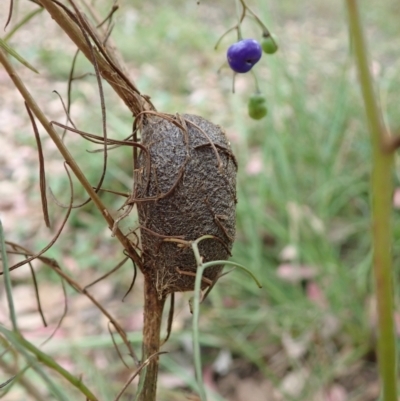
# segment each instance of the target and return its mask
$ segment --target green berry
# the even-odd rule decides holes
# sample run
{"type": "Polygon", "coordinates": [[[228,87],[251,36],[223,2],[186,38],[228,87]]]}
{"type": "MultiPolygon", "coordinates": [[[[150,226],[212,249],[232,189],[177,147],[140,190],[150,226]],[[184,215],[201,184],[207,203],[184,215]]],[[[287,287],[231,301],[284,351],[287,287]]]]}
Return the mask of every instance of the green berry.
{"type": "Polygon", "coordinates": [[[274,36],[267,36],[269,37],[264,37],[261,43],[262,48],[265,53],[269,54],[273,54],[278,50],[278,46],[275,40],[274,36]]]}
{"type": "Polygon", "coordinates": [[[248,104],[248,113],[251,118],[257,120],[259,120],[266,116],[268,111],[265,105],[266,100],[263,94],[259,93],[254,93],[250,98],[248,104]]]}

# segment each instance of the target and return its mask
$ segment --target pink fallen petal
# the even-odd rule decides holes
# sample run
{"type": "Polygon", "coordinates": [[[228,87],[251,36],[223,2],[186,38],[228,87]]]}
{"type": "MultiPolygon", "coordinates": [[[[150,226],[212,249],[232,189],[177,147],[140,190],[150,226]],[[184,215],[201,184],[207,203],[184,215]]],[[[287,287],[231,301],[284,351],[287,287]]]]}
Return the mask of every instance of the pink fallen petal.
{"type": "Polygon", "coordinates": [[[159,381],[160,387],[164,388],[165,389],[172,389],[182,387],[183,387],[187,384],[183,378],[171,373],[163,373],[165,372],[159,374],[159,381]]]}
{"type": "Polygon", "coordinates": [[[48,336],[52,335],[52,339],[53,338],[63,339],[67,337],[67,332],[61,327],[59,327],[55,332],[54,330],[56,329],[56,325],[53,324],[46,327],[42,326],[37,327],[34,331],[27,331],[23,334],[27,339],[35,341],[39,339],[47,338],[48,336]]]}
{"type": "Polygon", "coordinates": [[[302,265],[297,265],[288,263],[284,263],[279,265],[277,271],[277,276],[283,280],[292,283],[297,283],[303,280],[309,280],[316,276],[317,272],[315,268],[310,266],[302,265]]]}
{"type": "Polygon", "coordinates": [[[342,386],[338,384],[333,384],[328,390],[325,396],[325,401],[346,401],[348,398],[346,389],[342,386]]]}
{"type": "Polygon", "coordinates": [[[218,389],[214,379],[214,371],[212,365],[208,365],[210,366],[206,366],[203,370],[203,381],[206,386],[216,392],[218,391],[218,389]]]}
{"type": "Polygon", "coordinates": [[[255,175],[259,174],[262,171],[263,167],[263,163],[260,155],[258,154],[254,154],[251,159],[247,164],[246,167],[246,171],[248,175],[255,175]]]}
{"type": "Polygon", "coordinates": [[[307,298],[319,306],[323,307],[327,307],[327,302],[322,290],[318,284],[314,282],[311,282],[307,284],[306,290],[307,298]]]}

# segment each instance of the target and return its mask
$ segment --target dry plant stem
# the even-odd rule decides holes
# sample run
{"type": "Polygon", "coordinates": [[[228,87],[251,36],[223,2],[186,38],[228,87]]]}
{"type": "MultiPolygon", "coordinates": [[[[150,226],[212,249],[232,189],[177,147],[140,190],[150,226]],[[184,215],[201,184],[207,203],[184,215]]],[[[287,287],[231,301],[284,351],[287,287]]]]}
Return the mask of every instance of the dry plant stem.
{"type": "MultiPolygon", "coordinates": [[[[128,387],[134,378],[144,369],[145,369],[152,359],[165,352],[162,352],[154,354],[151,357],[142,362],[140,366],[136,369],[124,385],[122,389],[121,389],[119,393],[114,400],[115,401],[119,401],[121,397],[128,387]]],[[[139,386],[140,388],[140,384],[139,382],[139,386]]]]}
{"type": "MultiPolygon", "coordinates": [[[[110,229],[112,229],[114,225],[114,220],[99,197],[95,192],[91,185],[65,146],[55,130],[30,94],[2,49],[0,49],[0,62],[5,68],[10,77],[33,113],[38,119],[49,135],[72,170],[95,204],[107,222],[110,229]]],[[[115,232],[115,235],[138,266],[141,266],[141,260],[139,256],[132,247],[129,241],[121,231],[117,228],[115,232]]]]}
{"type": "MultiPolygon", "coordinates": [[[[145,101],[140,95],[135,86],[129,87],[126,81],[121,77],[116,72],[104,58],[96,49],[93,49],[96,60],[99,67],[99,71],[101,75],[113,88],[118,95],[125,103],[135,116],[142,110],[137,106],[140,104],[144,105],[145,101]]],[[[62,9],[50,0],[40,0],[42,5],[57,23],[67,34],[70,38],[86,57],[91,62],[93,62],[90,49],[82,33],[79,28],[62,9]]]]}
{"type": "Polygon", "coordinates": [[[138,360],[134,352],[132,347],[127,338],[126,334],[114,318],[110,314],[87,290],[83,289],[80,285],[57,266],[52,266],[53,270],[57,272],[58,275],[67,281],[70,286],[80,293],[85,295],[108,319],[113,325],[123,340],[135,362],[139,365],[138,360]]]}
{"type": "MultiPolygon", "coordinates": [[[[142,354],[142,361],[143,361],[149,358],[154,354],[159,352],[160,344],[160,336],[162,315],[165,302],[165,298],[159,299],[157,291],[152,282],[151,277],[145,275],[145,283],[144,294],[145,298],[144,303],[144,320],[142,354]]],[[[146,368],[142,370],[141,374],[145,372],[145,376],[143,389],[137,401],[155,401],[156,399],[157,380],[159,360],[158,356],[151,360],[146,368]]]]}
{"type": "Polygon", "coordinates": [[[373,253],[374,275],[377,301],[378,321],[378,340],[377,349],[383,401],[397,401],[397,357],[394,318],[393,281],[392,254],[391,255],[392,233],[391,219],[393,184],[393,153],[387,152],[385,148],[386,138],[386,133],[376,101],[367,55],[367,49],[363,34],[361,21],[356,0],[347,0],[347,5],[349,16],[349,21],[359,78],[369,127],[372,150],[372,179],[371,183],[372,201],[373,253]]]}
{"type": "MultiPolygon", "coordinates": [[[[120,57],[116,50],[117,47],[112,38],[108,36],[106,44],[108,53],[112,55],[113,59],[117,64],[120,69],[126,74],[126,70],[120,59],[120,57]]],[[[103,25],[101,28],[98,25],[103,23],[102,18],[99,13],[97,8],[91,4],[86,0],[81,0],[81,2],[88,10],[92,16],[97,25],[98,29],[103,29],[103,25]]],[[[107,31],[102,30],[102,38],[104,43],[104,37],[107,31]]]]}

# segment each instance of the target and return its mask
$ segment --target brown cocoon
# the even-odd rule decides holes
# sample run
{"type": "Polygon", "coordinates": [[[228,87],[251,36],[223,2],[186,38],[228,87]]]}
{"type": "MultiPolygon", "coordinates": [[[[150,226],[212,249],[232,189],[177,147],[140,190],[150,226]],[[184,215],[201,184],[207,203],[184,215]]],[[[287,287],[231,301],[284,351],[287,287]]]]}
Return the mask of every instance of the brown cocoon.
{"type": "MultiPolygon", "coordinates": [[[[142,150],[138,159],[134,195],[137,201],[143,254],[144,273],[151,277],[160,298],[172,292],[193,290],[196,270],[196,263],[192,248],[181,241],[193,241],[204,235],[211,235],[216,238],[206,239],[199,243],[199,250],[204,262],[216,260],[225,260],[229,257],[235,234],[236,178],[237,164],[222,128],[198,116],[186,114],[181,116],[161,115],[157,116],[149,115],[142,129],[142,144],[147,148],[148,152],[142,150]],[[187,275],[181,271],[192,273],[187,275]]],[[[214,266],[204,270],[202,289],[218,276],[222,266],[214,266]]]]}

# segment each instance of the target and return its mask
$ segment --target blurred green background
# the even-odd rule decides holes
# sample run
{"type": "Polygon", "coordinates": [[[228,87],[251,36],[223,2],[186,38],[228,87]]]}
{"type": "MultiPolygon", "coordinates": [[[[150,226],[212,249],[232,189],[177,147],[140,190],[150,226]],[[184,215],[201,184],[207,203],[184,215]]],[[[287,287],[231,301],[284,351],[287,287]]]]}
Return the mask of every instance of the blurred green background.
{"type": "MultiPolygon", "coordinates": [[[[236,270],[220,280],[201,309],[200,325],[205,382],[212,400],[314,401],[376,400],[379,396],[374,345],[376,337],[376,320],[371,273],[371,253],[369,195],[370,148],[364,113],[351,55],[344,2],[317,0],[307,2],[254,0],[247,2],[277,37],[279,52],[264,56],[254,69],[267,100],[268,116],[257,122],[247,116],[247,101],[255,89],[252,75],[238,75],[233,95],[231,70],[222,67],[227,47],[237,39],[234,32],[225,37],[216,51],[214,46],[220,36],[237,22],[234,0],[214,2],[205,0],[139,1],[120,0],[112,38],[138,88],[150,97],[159,111],[198,114],[225,127],[239,164],[238,185],[237,234],[232,259],[248,267],[264,285],[261,290],[244,274],[236,270]]],[[[38,167],[35,142],[22,102],[4,70],[0,68],[0,145],[4,151],[0,156],[0,209],[7,238],[37,251],[50,241],[66,212],[49,199],[53,229],[49,233],[42,222],[38,184],[38,167]]],[[[112,400],[129,375],[115,352],[106,321],[90,303],[70,290],[68,315],[55,337],[43,349],[76,374],[81,374],[102,400],[112,400]]],[[[18,71],[49,119],[65,122],[64,111],[54,89],[65,99],[74,46],[44,11],[14,35],[10,44],[41,72],[37,76],[16,63],[18,71]]],[[[112,268],[123,257],[120,245],[111,235],[95,208],[90,204],[73,212],[62,236],[46,255],[57,259],[80,283],[88,283],[112,268]]],[[[397,20],[400,4],[393,0],[360,2],[369,46],[373,74],[385,121],[390,129],[397,130],[400,122],[398,99],[400,91],[400,38],[397,20]]],[[[178,294],[172,336],[164,348],[170,352],[161,357],[159,400],[185,400],[195,387],[191,341],[191,317],[187,304],[190,294],[178,294]]],[[[124,302],[120,302],[132,277],[132,268],[127,264],[114,275],[93,287],[93,293],[127,330],[136,350],[140,349],[142,293],[140,277],[124,302]]],[[[73,83],[72,118],[79,129],[101,136],[101,112],[95,76],[87,76],[73,83]]],[[[16,300],[22,327],[28,339],[40,343],[52,330],[42,329],[34,302],[29,270],[13,272],[16,300]]],[[[37,274],[45,312],[53,329],[63,310],[62,292],[56,275],[37,262],[37,274]]],[[[131,150],[121,148],[111,151],[104,188],[128,193],[132,186],[131,150]]],[[[65,141],[94,186],[102,172],[102,153],[87,153],[99,148],[69,132],[65,141]]],[[[59,154],[42,132],[48,184],[59,201],[68,203],[68,183],[59,154]]],[[[105,83],[109,136],[121,139],[130,135],[133,117],[105,83]]],[[[398,279],[400,188],[394,194],[394,236],[395,274],[398,279]]],[[[104,200],[116,216],[125,199],[103,193],[104,200]]],[[[248,18],[242,28],[244,36],[261,39],[260,29],[248,18]]],[[[4,398],[8,400],[29,399],[23,387],[14,386],[4,398]]],[[[13,23],[21,19],[35,5],[19,0],[13,23]]],[[[106,0],[92,1],[99,14],[105,16],[113,2],[106,0]]],[[[84,58],[78,58],[76,76],[92,71],[84,58]]],[[[5,2],[0,8],[1,23],[5,23],[8,7],[5,2]]],[[[134,215],[123,221],[124,228],[135,228],[134,215]]],[[[76,202],[86,199],[83,190],[76,184],[76,202]]],[[[0,314],[2,324],[8,319],[5,301],[0,314]]]]}

